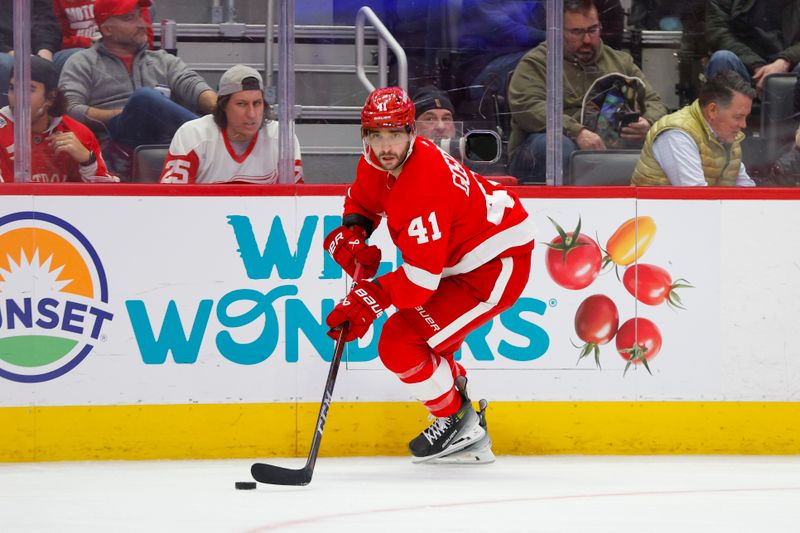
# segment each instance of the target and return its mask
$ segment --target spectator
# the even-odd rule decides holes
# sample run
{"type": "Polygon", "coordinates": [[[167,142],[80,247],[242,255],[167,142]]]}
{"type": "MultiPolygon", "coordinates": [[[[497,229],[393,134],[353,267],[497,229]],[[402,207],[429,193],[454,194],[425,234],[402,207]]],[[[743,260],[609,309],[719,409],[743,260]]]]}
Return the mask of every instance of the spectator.
{"type": "MultiPolygon", "coordinates": [[[[462,9],[462,21],[460,32],[459,47],[465,56],[459,68],[463,83],[474,88],[469,92],[472,99],[480,98],[484,88],[495,88],[505,95],[509,76],[523,55],[546,39],[546,9],[544,0],[465,0],[462,9]]],[[[614,48],[621,48],[624,28],[624,12],[619,0],[597,0],[595,4],[601,24],[601,33],[604,43],[614,48]]]]}
{"type": "MultiPolygon", "coordinates": [[[[601,42],[597,10],[591,0],[564,0],[564,61],[563,104],[564,114],[563,159],[566,172],[571,153],[577,149],[605,149],[610,136],[603,137],[593,129],[605,135],[614,135],[618,144],[630,146],[640,146],[651,124],[667,113],[659,96],[646,81],[643,74],[629,54],[615,50],[601,42]],[[589,100],[596,109],[590,124],[584,102],[589,100]],[[609,92],[597,91],[606,85],[609,92]]],[[[546,43],[542,43],[524,56],[513,73],[508,92],[511,115],[510,158],[510,173],[524,182],[544,182],[545,174],[546,137],[546,43]]]]}
{"type": "Polygon", "coordinates": [[[742,161],[742,142],[745,136],[742,131],[746,125],[746,119],[750,112],[755,92],[749,84],[732,71],[723,71],[707,81],[701,88],[698,100],[688,106],[657,121],[647,134],[646,141],[632,178],[632,185],[683,186],[755,186],[754,181],[748,175],[742,161]]]}
{"type": "Polygon", "coordinates": [[[217,104],[213,113],[186,123],[180,127],[173,138],[161,177],[161,183],[227,183],[240,182],[264,184],[287,183],[302,183],[303,177],[299,141],[294,138],[295,162],[294,176],[288,177],[278,175],[278,123],[266,120],[266,109],[262,76],[253,68],[242,65],[235,65],[226,71],[220,79],[217,104]]]}
{"type": "Polygon", "coordinates": [[[413,100],[416,107],[416,122],[417,134],[432,140],[448,139],[456,137],[456,130],[454,120],[454,107],[446,93],[433,86],[427,86],[420,89],[414,96],[413,100]]]}
{"type": "MultiPolygon", "coordinates": [[[[59,22],[62,34],[61,49],[55,54],[54,59],[59,74],[68,58],[79,50],[90,47],[102,37],[94,17],[94,6],[95,0],[52,0],[54,13],[59,22]]],[[[152,21],[149,6],[141,6],[142,19],[147,26],[148,47],[153,49],[153,36],[152,21]]]]}
{"type": "MultiPolygon", "coordinates": [[[[32,135],[31,150],[32,162],[30,180],[36,182],[101,182],[120,181],[109,173],[102,158],[98,141],[89,129],[75,120],[63,115],[67,103],[57,87],[58,75],[53,63],[37,56],[31,56],[31,123],[32,135]]],[[[14,182],[14,122],[15,90],[18,86],[13,78],[13,71],[9,89],[10,106],[0,108],[0,182],[14,182]]]]}
{"type": "Polygon", "coordinates": [[[152,51],[146,49],[146,27],[141,15],[141,7],[150,5],[150,0],[96,0],[93,13],[103,38],[90,48],[77,52],[67,61],[61,74],[60,83],[68,102],[68,111],[71,116],[95,128],[101,141],[109,139],[122,146],[124,158],[112,166],[116,170],[125,174],[130,154],[129,149],[142,144],[164,144],[169,142],[181,124],[199,117],[189,107],[208,114],[213,111],[217,96],[203,78],[187,67],[183,61],[163,50],[152,51]]]}
{"type": "MultiPolygon", "coordinates": [[[[51,61],[55,52],[59,50],[61,35],[53,11],[52,0],[31,0],[31,50],[38,56],[51,61]]],[[[13,64],[13,0],[0,0],[0,107],[8,105],[7,93],[10,74],[13,64]]]]}
{"type": "Polygon", "coordinates": [[[800,0],[708,0],[706,15],[706,31],[709,48],[713,53],[706,68],[706,77],[710,78],[722,70],[733,70],[761,91],[765,77],[771,73],[800,72],[797,65],[800,60],[800,0]]]}

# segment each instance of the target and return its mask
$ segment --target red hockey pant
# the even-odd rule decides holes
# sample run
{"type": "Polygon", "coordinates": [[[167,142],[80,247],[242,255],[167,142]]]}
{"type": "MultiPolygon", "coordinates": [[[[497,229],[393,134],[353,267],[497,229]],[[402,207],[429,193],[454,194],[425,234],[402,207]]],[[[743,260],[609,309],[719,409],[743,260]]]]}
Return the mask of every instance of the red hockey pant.
{"type": "Polygon", "coordinates": [[[519,256],[495,259],[468,273],[443,278],[436,291],[424,305],[414,308],[400,309],[389,318],[383,327],[378,347],[380,357],[384,365],[410,387],[412,394],[424,404],[435,417],[450,416],[461,407],[461,398],[454,386],[454,377],[467,374],[462,366],[454,361],[453,356],[468,334],[514,304],[528,282],[531,254],[519,256]]]}

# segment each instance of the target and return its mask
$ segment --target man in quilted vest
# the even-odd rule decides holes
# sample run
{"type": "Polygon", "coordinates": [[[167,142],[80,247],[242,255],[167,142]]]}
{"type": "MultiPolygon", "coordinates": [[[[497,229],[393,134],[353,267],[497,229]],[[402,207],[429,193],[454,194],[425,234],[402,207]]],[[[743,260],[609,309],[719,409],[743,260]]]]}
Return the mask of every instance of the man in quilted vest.
{"type": "Polygon", "coordinates": [[[648,132],[642,152],[632,177],[632,185],[674,186],[755,186],[753,180],[749,177],[743,164],[741,144],[745,136],[742,131],[746,125],[746,119],[750,112],[755,91],[748,83],[732,71],[723,71],[714,76],[704,84],[696,101],[676,112],[659,119],[648,132]]]}

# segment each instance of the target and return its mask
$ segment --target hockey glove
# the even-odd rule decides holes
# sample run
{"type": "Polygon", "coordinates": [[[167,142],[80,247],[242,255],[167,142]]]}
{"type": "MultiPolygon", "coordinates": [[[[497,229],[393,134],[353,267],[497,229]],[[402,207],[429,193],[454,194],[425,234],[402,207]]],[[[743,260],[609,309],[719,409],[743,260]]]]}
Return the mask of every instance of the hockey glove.
{"type": "Polygon", "coordinates": [[[336,340],[339,334],[337,329],[346,322],[350,324],[345,341],[349,342],[357,338],[363,337],[369,329],[375,319],[379,318],[390,303],[390,298],[378,284],[366,280],[358,281],[352,291],[338,304],[334,308],[325,320],[330,329],[328,335],[336,340]]]}
{"type": "Polygon", "coordinates": [[[351,229],[345,226],[340,226],[329,234],[324,241],[324,246],[326,250],[351,278],[354,277],[356,261],[363,266],[363,278],[372,278],[379,268],[381,257],[381,252],[379,248],[365,243],[366,231],[358,225],[354,225],[351,229]]]}

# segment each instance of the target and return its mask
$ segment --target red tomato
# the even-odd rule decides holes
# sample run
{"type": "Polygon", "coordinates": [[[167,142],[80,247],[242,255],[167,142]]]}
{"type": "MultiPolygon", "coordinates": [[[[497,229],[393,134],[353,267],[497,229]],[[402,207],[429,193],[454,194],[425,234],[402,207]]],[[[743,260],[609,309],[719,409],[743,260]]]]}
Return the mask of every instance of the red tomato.
{"type": "Polygon", "coordinates": [[[600,367],[599,354],[599,346],[608,343],[616,335],[619,322],[619,317],[617,307],[609,297],[601,294],[597,294],[588,297],[581,303],[576,312],[574,323],[576,332],[579,338],[585,342],[579,355],[579,360],[593,352],[598,369],[600,367]]]}
{"type": "Polygon", "coordinates": [[[629,293],[643,303],[649,305],[660,305],[666,300],[669,306],[684,308],[680,298],[675,289],[693,287],[685,279],[679,279],[673,284],[670,274],[663,268],[648,264],[635,264],[626,269],[623,279],[623,283],[629,293]]]}
{"type": "Polygon", "coordinates": [[[567,233],[554,221],[550,219],[560,234],[547,244],[548,248],[546,255],[546,268],[552,280],[559,285],[567,289],[576,290],[582,289],[590,285],[597,277],[601,268],[602,256],[600,249],[594,240],[580,232],[581,223],[580,219],[574,232],[567,233]]]}
{"type": "Polygon", "coordinates": [[[659,353],[662,345],[662,338],[660,330],[652,321],[642,317],[629,319],[619,328],[616,339],[616,348],[621,357],[628,361],[625,368],[626,373],[631,364],[643,364],[651,375],[648,362],[659,353]]]}

